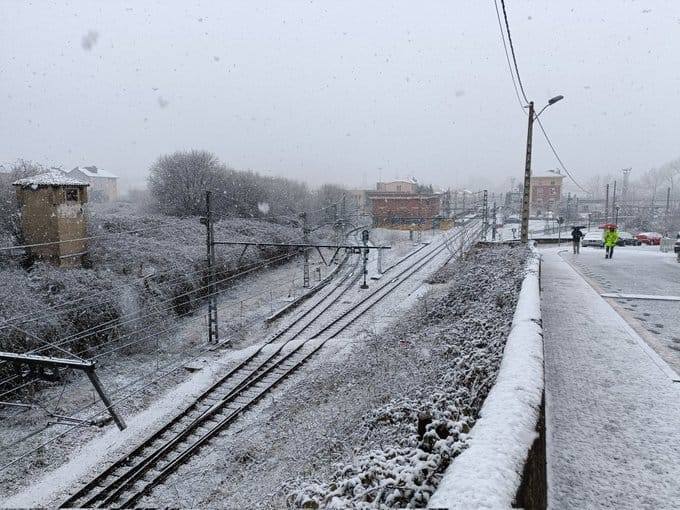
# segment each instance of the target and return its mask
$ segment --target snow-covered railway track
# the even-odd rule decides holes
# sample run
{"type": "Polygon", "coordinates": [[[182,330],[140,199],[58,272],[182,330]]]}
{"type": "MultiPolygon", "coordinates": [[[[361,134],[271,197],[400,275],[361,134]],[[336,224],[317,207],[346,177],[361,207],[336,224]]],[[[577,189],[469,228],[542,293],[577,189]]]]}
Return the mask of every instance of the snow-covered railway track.
{"type": "MultiPolygon", "coordinates": [[[[460,250],[465,250],[479,230],[479,225],[473,222],[463,227],[444,241],[432,247],[406,265],[407,257],[398,264],[406,266],[388,281],[372,289],[365,297],[341,310],[339,315],[327,319],[329,310],[337,305],[362,274],[356,266],[343,277],[333,289],[268,340],[254,353],[207,389],[189,407],[144,441],[130,453],[121,458],[64,502],[61,507],[130,507],[159,484],[179,466],[184,463],[213,437],[221,432],[265,395],[308,361],[330,340],[336,337],[365,313],[448,248],[452,242],[457,242],[460,250]],[[320,319],[325,322],[314,334],[300,338],[320,319]]],[[[453,250],[449,258],[454,256],[457,250],[453,250]]]]}

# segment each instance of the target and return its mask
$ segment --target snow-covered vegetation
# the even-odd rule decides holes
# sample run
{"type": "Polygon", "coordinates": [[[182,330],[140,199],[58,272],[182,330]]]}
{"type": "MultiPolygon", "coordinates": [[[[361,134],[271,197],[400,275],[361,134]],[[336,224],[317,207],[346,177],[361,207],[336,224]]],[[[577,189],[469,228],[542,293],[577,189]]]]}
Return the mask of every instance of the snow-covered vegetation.
{"type": "MultiPolygon", "coordinates": [[[[337,464],[337,469],[326,479],[302,479],[289,484],[288,503],[293,506],[318,507],[375,506],[402,507],[407,506],[422,507],[426,505],[451,460],[465,448],[467,437],[487,394],[494,383],[517,299],[526,252],[523,248],[500,247],[473,250],[466,264],[447,267],[436,276],[437,281],[448,280],[446,293],[421,307],[404,320],[399,321],[391,334],[376,340],[385,356],[408,356],[416,358],[425,383],[413,391],[399,391],[407,387],[397,383],[389,401],[367,413],[362,424],[363,441],[355,446],[352,457],[337,464]]],[[[374,364],[389,362],[384,357],[374,364]]]]}
{"type": "Polygon", "coordinates": [[[262,408],[244,417],[233,434],[223,434],[211,447],[169,479],[169,483],[144,502],[149,505],[172,504],[189,507],[271,508],[294,507],[386,507],[425,506],[450,462],[463,449],[487,393],[494,384],[524,273],[526,252],[524,248],[498,247],[475,248],[464,260],[452,262],[435,276],[436,283],[416,301],[408,297],[413,288],[394,297],[394,302],[381,308],[376,317],[324,348],[323,354],[306,368],[302,377],[291,381],[262,408]],[[403,304],[410,301],[413,307],[404,311],[403,304]]]}
{"type": "MultiPolygon", "coordinates": [[[[99,344],[109,345],[118,337],[125,335],[127,344],[149,335],[149,331],[162,330],[185,315],[190,314],[203,304],[207,293],[205,266],[205,229],[196,218],[172,218],[162,215],[142,214],[128,203],[91,209],[89,231],[92,236],[106,236],[90,240],[86,268],[61,269],[39,261],[27,270],[17,263],[6,263],[0,270],[0,299],[3,304],[0,310],[0,349],[19,353],[41,347],[43,353],[63,356],[64,352],[47,345],[57,343],[66,351],[86,357],[97,353],[99,344]]],[[[295,225],[282,225],[255,219],[232,219],[215,222],[215,238],[227,240],[268,240],[272,242],[300,242],[302,229],[295,225]]],[[[250,248],[241,258],[241,246],[225,246],[216,251],[216,278],[223,289],[237,272],[266,260],[274,264],[287,260],[286,255],[294,256],[292,249],[277,247],[250,248]]],[[[143,341],[135,344],[133,349],[144,349],[143,341]]],[[[0,374],[9,369],[6,365],[1,365],[0,374]]],[[[320,230],[315,234],[322,235],[328,231],[320,230]]]]}
{"type": "Polygon", "coordinates": [[[294,217],[302,211],[313,211],[310,221],[333,218],[336,209],[328,206],[339,203],[344,192],[342,188],[328,183],[312,191],[305,183],[281,177],[267,176],[250,171],[239,171],[229,168],[213,154],[206,151],[191,150],[161,156],[149,169],[148,186],[154,210],[166,214],[177,216],[186,216],[203,214],[205,210],[205,190],[213,190],[212,202],[217,217],[271,218],[294,217]]]}

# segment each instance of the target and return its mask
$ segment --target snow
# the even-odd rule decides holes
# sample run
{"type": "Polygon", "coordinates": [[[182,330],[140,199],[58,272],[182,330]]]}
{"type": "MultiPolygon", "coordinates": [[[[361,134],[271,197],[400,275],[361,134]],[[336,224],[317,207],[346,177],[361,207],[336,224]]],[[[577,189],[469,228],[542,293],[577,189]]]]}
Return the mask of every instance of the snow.
{"type": "Polygon", "coordinates": [[[89,184],[69,176],[59,170],[53,169],[48,172],[34,176],[21,179],[14,182],[12,185],[26,187],[31,187],[34,189],[38,186],[89,186],[89,184]]]}
{"type": "MultiPolygon", "coordinates": [[[[675,383],[642,339],[626,322],[555,250],[543,251],[542,280],[545,351],[548,506],[555,508],[675,508],[680,500],[680,427],[680,385],[675,383]]],[[[617,265],[616,256],[609,264],[617,265]]]]}
{"type": "Polygon", "coordinates": [[[536,436],[536,429],[543,390],[543,348],[539,283],[539,255],[534,251],[527,264],[527,272],[522,285],[511,331],[508,337],[496,384],[492,388],[480,412],[480,416],[470,434],[468,449],[455,459],[446,471],[437,491],[429,502],[428,507],[465,508],[511,508],[520,483],[522,471],[530,448],[536,436]]]}
{"type": "Polygon", "coordinates": [[[98,178],[111,178],[115,179],[119,177],[109,172],[95,166],[90,166],[88,167],[82,166],[80,167],[76,167],[66,173],[70,173],[76,171],[80,172],[88,177],[98,178]]]}
{"type": "Polygon", "coordinates": [[[15,508],[30,507],[53,506],[58,494],[62,494],[64,500],[66,493],[91,476],[91,471],[101,464],[104,459],[114,460],[132,444],[139,442],[149,435],[151,431],[157,429],[180,410],[187,406],[224,371],[223,363],[231,360],[235,362],[245,358],[258,347],[253,346],[246,349],[230,352],[222,356],[219,361],[205,360],[205,367],[188,380],[169,391],[147,409],[133,417],[125,419],[128,426],[123,432],[111,427],[102,435],[85,444],[69,456],[69,460],[43,478],[38,482],[31,485],[21,492],[4,500],[1,506],[15,508]]]}
{"type": "Polygon", "coordinates": [[[663,301],[680,301],[680,296],[660,295],[637,294],[617,293],[603,293],[601,297],[605,297],[619,299],[638,299],[642,300],[663,301]]]}

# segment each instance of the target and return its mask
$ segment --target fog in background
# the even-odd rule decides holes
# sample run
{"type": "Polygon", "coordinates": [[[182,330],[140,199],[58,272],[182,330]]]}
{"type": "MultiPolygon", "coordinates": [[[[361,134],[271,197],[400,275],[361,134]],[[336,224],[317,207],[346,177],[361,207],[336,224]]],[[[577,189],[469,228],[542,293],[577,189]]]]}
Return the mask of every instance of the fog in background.
{"type": "MultiPolygon", "coordinates": [[[[92,163],[122,176],[122,186],[143,186],[148,168],[160,154],[190,148],[208,149],[232,167],[305,180],[313,184],[332,181],[352,187],[373,186],[376,179],[415,176],[421,181],[446,186],[505,188],[511,176],[522,177],[526,122],[512,88],[492,0],[425,2],[350,1],[262,2],[101,2],[97,1],[33,2],[2,0],[1,64],[0,164],[23,158],[66,168],[92,163]]],[[[540,106],[551,96],[564,93],[566,99],[547,110],[542,119],[563,159],[575,176],[585,182],[592,174],[618,172],[621,167],[633,167],[634,175],[680,155],[678,132],[680,108],[680,3],[674,1],[581,0],[568,2],[507,0],[512,33],[527,94],[540,106]]],[[[534,170],[541,171],[558,167],[543,138],[535,131],[534,170]]]]}

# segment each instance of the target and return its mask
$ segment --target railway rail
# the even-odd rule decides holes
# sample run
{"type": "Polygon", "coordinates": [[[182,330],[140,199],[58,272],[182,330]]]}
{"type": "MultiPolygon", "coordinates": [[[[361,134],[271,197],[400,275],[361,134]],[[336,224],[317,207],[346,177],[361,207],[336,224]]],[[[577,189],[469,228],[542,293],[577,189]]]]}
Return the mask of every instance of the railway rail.
{"type": "Polygon", "coordinates": [[[361,299],[345,307],[335,307],[361,277],[358,256],[352,269],[345,274],[334,288],[270,337],[260,348],[215,382],[190,405],[129,453],[120,458],[65,501],[60,507],[116,507],[123,508],[132,506],[196,453],[214,437],[226,428],[263,397],[313,357],[326,343],[335,338],[412,276],[421,270],[445,250],[451,249],[451,243],[457,243],[446,262],[469,246],[481,230],[479,222],[471,222],[441,242],[429,246],[425,253],[403,258],[392,269],[405,265],[388,280],[376,286],[361,299]],[[324,323],[312,333],[304,336],[321,318],[324,323]],[[341,308],[330,320],[325,320],[333,308],[341,308]]]}

